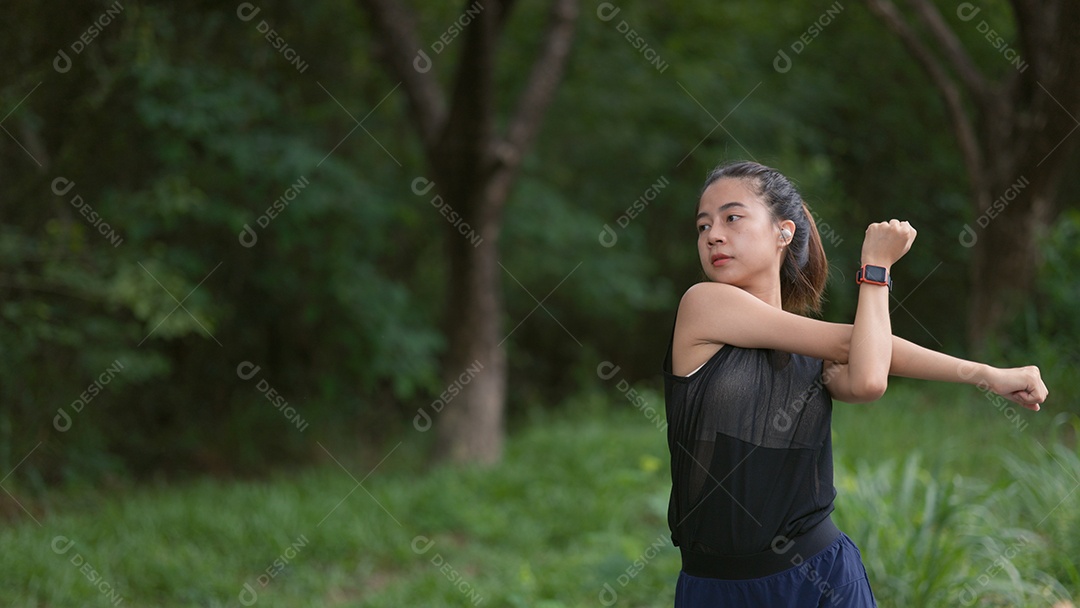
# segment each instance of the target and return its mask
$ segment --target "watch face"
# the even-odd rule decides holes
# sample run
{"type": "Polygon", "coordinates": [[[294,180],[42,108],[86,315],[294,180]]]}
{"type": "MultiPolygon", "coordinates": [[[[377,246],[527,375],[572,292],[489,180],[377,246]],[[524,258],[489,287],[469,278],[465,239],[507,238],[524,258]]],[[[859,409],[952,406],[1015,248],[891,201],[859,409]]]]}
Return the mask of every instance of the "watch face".
{"type": "Polygon", "coordinates": [[[886,282],[886,272],[885,268],[879,266],[867,265],[865,269],[865,273],[864,280],[880,283],[886,282]]]}

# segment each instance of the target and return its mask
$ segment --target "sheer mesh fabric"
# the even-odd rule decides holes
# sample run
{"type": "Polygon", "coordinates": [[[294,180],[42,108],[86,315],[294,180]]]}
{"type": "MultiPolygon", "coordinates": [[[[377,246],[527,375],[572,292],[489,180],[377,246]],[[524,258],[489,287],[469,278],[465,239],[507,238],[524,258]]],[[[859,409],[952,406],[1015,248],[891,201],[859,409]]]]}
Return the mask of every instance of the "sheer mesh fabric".
{"type": "Polygon", "coordinates": [[[670,345],[664,367],[668,439],[671,456],[672,487],[668,518],[674,544],[699,552],[723,555],[746,555],[768,550],[777,535],[795,538],[826,518],[832,510],[834,497],[830,426],[832,401],[822,381],[822,361],[805,356],[762,349],[746,349],[725,345],[703,366],[686,378],[672,374],[670,345]]]}

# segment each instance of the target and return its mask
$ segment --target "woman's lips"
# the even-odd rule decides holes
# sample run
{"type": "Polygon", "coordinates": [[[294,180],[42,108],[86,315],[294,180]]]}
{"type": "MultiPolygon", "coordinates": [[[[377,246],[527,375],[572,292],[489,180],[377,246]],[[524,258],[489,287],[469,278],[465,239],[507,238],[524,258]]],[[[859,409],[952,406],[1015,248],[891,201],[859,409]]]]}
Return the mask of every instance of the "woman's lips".
{"type": "Polygon", "coordinates": [[[728,263],[732,258],[728,256],[720,254],[712,256],[712,265],[715,267],[719,267],[724,265],[728,263]]]}

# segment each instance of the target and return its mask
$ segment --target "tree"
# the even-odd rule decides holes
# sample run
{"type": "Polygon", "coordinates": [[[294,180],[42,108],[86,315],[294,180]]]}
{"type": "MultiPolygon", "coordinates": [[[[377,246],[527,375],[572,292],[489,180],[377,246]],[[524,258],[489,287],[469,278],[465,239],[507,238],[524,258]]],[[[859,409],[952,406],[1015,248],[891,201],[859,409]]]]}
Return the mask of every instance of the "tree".
{"type": "Polygon", "coordinates": [[[532,143],[563,74],[572,43],[578,11],[578,0],[552,0],[549,22],[518,104],[502,134],[496,128],[495,63],[500,36],[515,2],[511,0],[477,0],[467,3],[463,16],[456,23],[462,31],[457,67],[447,98],[436,77],[433,61],[420,43],[412,14],[396,0],[362,0],[380,44],[380,59],[405,92],[410,116],[420,140],[431,180],[418,182],[422,190],[432,182],[437,193],[462,221],[445,223],[445,244],[449,264],[445,325],[449,348],[443,365],[446,382],[460,390],[439,416],[435,457],[456,462],[492,463],[501,457],[506,389],[506,357],[500,329],[503,309],[498,244],[504,208],[524,157],[532,143]],[[479,238],[463,238],[458,229],[467,223],[479,238]],[[458,378],[468,369],[480,370],[465,383],[458,378]]]}
{"type": "Polygon", "coordinates": [[[1015,48],[1001,36],[976,4],[962,3],[957,7],[957,18],[981,36],[979,42],[1001,52],[1000,61],[1012,64],[1004,76],[994,82],[979,69],[959,37],[929,0],[907,0],[921,27],[918,31],[892,0],[867,0],[870,9],[901,41],[940,93],[965,164],[977,225],[968,224],[960,235],[960,244],[972,248],[971,293],[969,304],[968,341],[976,351],[1019,310],[1034,284],[1038,263],[1038,238],[1062,208],[1057,196],[1060,181],[1080,137],[1074,136],[1080,112],[1080,39],[1080,3],[1069,0],[1010,0],[1016,28],[1015,48]]]}

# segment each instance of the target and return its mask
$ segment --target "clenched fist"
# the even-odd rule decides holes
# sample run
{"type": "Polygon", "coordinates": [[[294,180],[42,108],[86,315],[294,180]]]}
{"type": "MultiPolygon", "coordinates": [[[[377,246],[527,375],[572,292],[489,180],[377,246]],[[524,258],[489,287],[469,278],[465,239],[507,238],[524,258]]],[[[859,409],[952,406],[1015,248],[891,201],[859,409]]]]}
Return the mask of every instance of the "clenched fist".
{"type": "Polygon", "coordinates": [[[917,234],[916,230],[911,226],[909,222],[893,219],[887,222],[881,222],[870,224],[866,231],[862,251],[862,264],[870,264],[888,268],[905,254],[910,248],[917,234]]]}
{"type": "Polygon", "coordinates": [[[988,388],[995,393],[1032,410],[1038,411],[1048,395],[1048,390],[1042,379],[1039,368],[1034,365],[1016,368],[1000,369],[992,368],[988,380],[988,388]]]}

